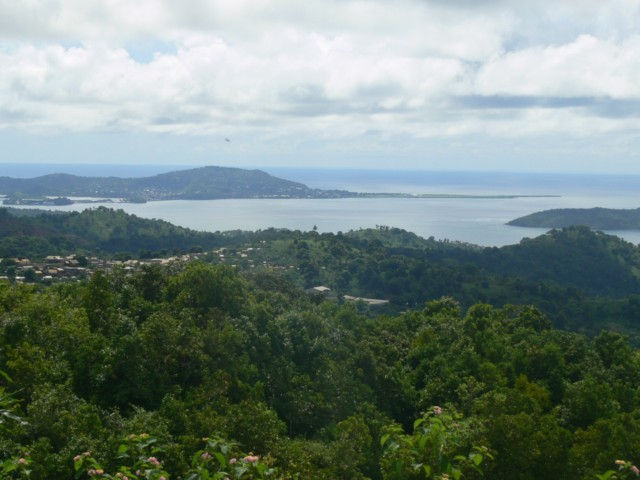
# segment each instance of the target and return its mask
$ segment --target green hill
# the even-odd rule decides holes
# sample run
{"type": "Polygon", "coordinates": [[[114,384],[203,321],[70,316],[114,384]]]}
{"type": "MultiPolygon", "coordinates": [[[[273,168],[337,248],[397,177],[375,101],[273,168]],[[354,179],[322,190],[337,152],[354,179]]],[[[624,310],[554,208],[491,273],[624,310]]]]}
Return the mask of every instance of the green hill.
{"type": "Polygon", "coordinates": [[[175,250],[186,250],[197,247],[208,248],[230,241],[225,235],[206,232],[200,232],[176,226],[164,221],[145,219],[121,211],[101,207],[80,212],[59,212],[53,213],[31,210],[26,214],[14,215],[22,210],[0,208],[0,257],[42,257],[47,255],[86,252],[110,254],[118,252],[129,252],[137,255],[140,251],[175,250]]]}
{"type": "Polygon", "coordinates": [[[593,294],[614,296],[640,292],[640,248],[617,237],[599,232],[592,231],[587,227],[569,227],[561,230],[554,230],[532,239],[524,239],[518,244],[495,249],[485,249],[481,255],[479,264],[490,272],[519,277],[535,281],[542,281],[574,286],[593,294]]]}
{"type": "Polygon", "coordinates": [[[507,223],[508,225],[525,227],[546,228],[562,228],[577,225],[582,225],[599,230],[640,230],[640,209],[608,209],[599,207],[588,209],[555,209],[538,212],[515,219],[507,223]]]}
{"type": "Polygon", "coordinates": [[[312,189],[300,183],[278,178],[259,170],[251,170],[212,166],[166,173],[149,177],[135,178],[101,177],[83,177],[66,174],[52,174],[29,179],[20,179],[0,176],[0,193],[5,195],[58,196],[129,198],[150,200],[185,199],[254,198],[315,198],[348,196],[349,192],[312,189]]]}

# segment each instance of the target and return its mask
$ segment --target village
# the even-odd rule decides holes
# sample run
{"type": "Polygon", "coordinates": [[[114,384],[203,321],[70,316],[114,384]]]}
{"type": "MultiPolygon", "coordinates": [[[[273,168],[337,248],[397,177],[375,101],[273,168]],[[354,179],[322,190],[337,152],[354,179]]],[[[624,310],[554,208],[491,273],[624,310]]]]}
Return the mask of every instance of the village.
{"type": "MultiPolygon", "coordinates": [[[[147,265],[157,265],[179,269],[190,262],[200,260],[211,263],[226,264],[231,267],[251,270],[257,267],[275,271],[299,270],[295,265],[280,265],[264,260],[259,261],[250,258],[263,248],[258,246],[238,249],[219,248],[209,251],[145,259],[128,259],[124,260],[101,258],[96,256],[70,255],[66,256],[50,255],[41,260],[31,260],[27,258],[0,258],[0,267],[4,273],[0,275],[0,281],[9,281],[17,283],[37,283],[50,284],[56,282],[82,281],[91,277],[95,271],[112,272],[119,268],[126,274],[131,274],[147,265]]],[[[356,303],[362,303],[371,307],[379,307],[389,304],[389,300],[337,294],[324,284],[306,289],[306,293],[331,301],[341,301],[356,303]]]]}

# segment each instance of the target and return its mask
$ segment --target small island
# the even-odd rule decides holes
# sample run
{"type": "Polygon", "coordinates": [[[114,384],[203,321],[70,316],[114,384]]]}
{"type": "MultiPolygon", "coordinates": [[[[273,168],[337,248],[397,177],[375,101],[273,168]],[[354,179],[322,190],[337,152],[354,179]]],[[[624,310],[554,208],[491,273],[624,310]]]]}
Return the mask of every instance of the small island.
{"type": "Polygon", "coordinates": [[[610,209],[597,207],[588,209],[553,209],[538,212],[512,220],[506,225],[514,226],[536,228],[562,228],[579,225],[587,226],[593,229],[600,230],[640,230],[640,208],[636,209],[610,209]]]}

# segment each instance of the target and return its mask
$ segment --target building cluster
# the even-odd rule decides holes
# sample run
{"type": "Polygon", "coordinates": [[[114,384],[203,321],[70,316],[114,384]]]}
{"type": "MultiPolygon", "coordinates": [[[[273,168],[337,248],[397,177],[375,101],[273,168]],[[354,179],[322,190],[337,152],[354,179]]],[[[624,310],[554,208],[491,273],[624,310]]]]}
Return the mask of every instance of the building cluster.
{"type": "MultiPolygon", "coordinates": [[[[48,256],[44,259],[40,261],[33,261],[27,258],[12,258],[0,259],[3,264],[13,268],[14,276],[16,282],[51,281],[55,279],[62,279],[71,280],[85,278],[90,272],[88,265],[88,261],[82,260],[74,255],[64,257],[62,256],[48,256]]],[[[0,279],[8,279],[10,275],[0,275],[0,279]]]]}
{"type": "Polygon", "coordinates": [[[199,254],[186,254],[163,258],[119,260],[99,258],[95,256],[89,257],[83,257],[74,255],[66,256],[48,256],[39,261],[33,261],[27,258],[12,258],[0,259],[0,262],[9,267],[4,270],[12,269],[12,275],[0,275],[0,280],[13,280],[19,283],[28,282],[39,282],[70,281],[83,279],[91,276],[95,270],[112,271],[118,267],[128,272],[134,271],[145,265],[167,265],[179,262],[186,262],[199,259],[199,254]]]}
{"type": "MultiPolygon", "coordinates": [[[[233,268],[252,269],[257,267],[272,270],[295,270],[300,268],[293,265],[278,265],[259,255],[260,246],[254,246],[237,249],[223,247],[202,253],[190,253],[160,258],[120,260],[101,258],[94,256],[87,257],[75,255],[65,256],[49,256],[39,261],[32,261],[27,258],[0,258],[0,265],[4,266],[4,275],[0,274],[0,280],[10,280],[20,283],[31,283],[38,282],[49,283],[59,281],[74,281],[91,277],[94,271],[99,270],[110,272],[118,268],[128,273],[132,273],[146,265],[179,266],[200,259],[211,262],[228,265],[233,268]]],[[[363,303],[371,307],[379,307],[389,304],[389,300],[345,295],[339,295],[328,287],[320,285],[310,288],[307,292],[332,301],[340,301],[358,303],[363,303]]],[[[261,244],[267,243],[263,240],[261,244]]]]}
{"type": "MultiPolygon", "coordinates": [[[[254,258],[259,251],[262,250],[262,247],[248,247],[240,249],[231,249],[223,247],[212,251],[213,259],[219,263],[225,264],[235,268],[239,266],[243,268],[255,269],[257,267],[267,268],[271,270],[294,270],[298,268],[293,265],[280,265],[273,263],[268,260],[257,260],[254,258]]],[[[263,239],[260,244],[267,243],[263,239]]]]}

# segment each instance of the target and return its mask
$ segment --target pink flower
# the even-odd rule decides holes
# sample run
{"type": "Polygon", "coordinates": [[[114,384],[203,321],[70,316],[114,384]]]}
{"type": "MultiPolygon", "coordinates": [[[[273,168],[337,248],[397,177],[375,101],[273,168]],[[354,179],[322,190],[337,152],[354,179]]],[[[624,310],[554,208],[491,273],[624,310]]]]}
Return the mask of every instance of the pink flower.
{"type": "Polygon", "coordinates": [[[636,476],[640,476],[640,470],[637,466],[633,465],[632,465],[630,469],[636,476]]]}
{"type": "Polygon", "coordinates": [[[97,473],[95,469],[89,469],[87,472],[87,473],[89,476],[93,476],[97,473]]]}
{"type": "Polygon", "coordinates": [[[147,459],[148,462],[155,466],[160,466],[160,464],[159,460],[155,457],[152,456],[147,459]]]}
{"type": "Polygon", "coordinates": [[[91,456],[91,452],[89,451],[87,451],[82,454],[82,455],[86,457],[87,457],[91,456]]]}
{"type": "Polygon", "coordinates": [[[104,470],[102,469],[96,469],[96,474],[98,475],[102,475],[104,474],[104,470]]]}
{"type": "Polygon", "coordinates": [[[202,453],[200,457],[203,460],[208,460],[212,458],[210,454],[206,451],[202,453]]]}
{"type": "Polygon", "coordinates": [[[235,458],[231,458],[229,461],[230,464],[235,464],[237,463],[237,459],[235,458]]]}
{"type": "Polygon", "coordinates": [[[82,456],[80,455],[75,455],[77,456],[73,457],[73,461],[76,462],[82,459],[82,456]]]}
{"type": "Polygon", "coordinates": [[[157,480],[166,480],[166,477],[162,476],[157,480]]]}
{"type": "Polygon", "coordinates": [[[250,463],[254,463],[258,461],[260,457],[252,455],[248,455],[243,458],[243,461],[250,463]]]}
{"type": "Polygon", "coordinates": [[[22,465],[26,465],[27,463],[26,459],[24,458],[19,458],[18,463],[22,465]]]}
{"type": "Polygon", "coordinates": [[[443,409],[439,406],[434,406],[433,409],[434,414],[439,415],[441,415],[443,413],[443,409]]]}

